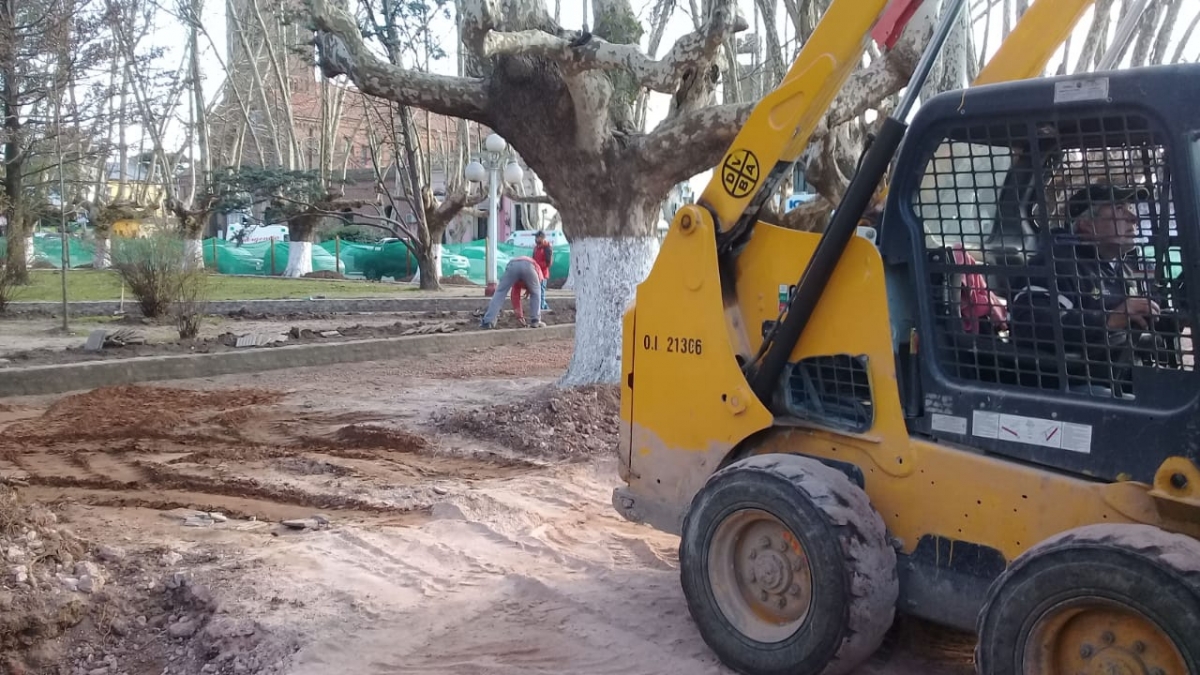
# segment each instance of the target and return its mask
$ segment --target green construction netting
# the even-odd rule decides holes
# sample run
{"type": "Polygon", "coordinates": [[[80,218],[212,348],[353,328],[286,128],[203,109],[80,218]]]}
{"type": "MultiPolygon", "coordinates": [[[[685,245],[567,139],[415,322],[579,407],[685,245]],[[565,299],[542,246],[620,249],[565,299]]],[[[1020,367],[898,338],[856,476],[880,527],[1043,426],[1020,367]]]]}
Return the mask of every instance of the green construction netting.
{"type": "MultiPolygon", "coordinates": [[[[380,245],[362,244],[329,240],[313,246],[312,261],[314,271],[338,271],[349,277],[408,279],[417,271],[417,260],[400,241],[380,245]]],[[[224,274],[257,275],[280,275],[287,264],[289,243],[257,242],[238,245],[220,239],[210,238],[203,241],[205,266],[224,274]]],[[[486,249],[484,239],[471,242],[443,245],[442,276],[462,275],[478,285],[485,283],[486,249]]],[[[42,268],[61,268],[62,241],[56,236],[34,237],[34,266],[42,268]]],[[[93,242],[70,236],[68,240],[69,265],[73,268],[92,266],[94,258],[93,242]]],[[[566,279],[569,269],[569,245],[555,246],[550,279],[566,279]]],[[[532,254],[532,248],[498,243],[496,261],[498,277],[512,257],[532,254]]],[[[5,238],[0,237],[0,256],[4,255],[6,248],[5,238]]],[[[119,247],[122,240],[114,238],[113,247],[119,247]]]]}

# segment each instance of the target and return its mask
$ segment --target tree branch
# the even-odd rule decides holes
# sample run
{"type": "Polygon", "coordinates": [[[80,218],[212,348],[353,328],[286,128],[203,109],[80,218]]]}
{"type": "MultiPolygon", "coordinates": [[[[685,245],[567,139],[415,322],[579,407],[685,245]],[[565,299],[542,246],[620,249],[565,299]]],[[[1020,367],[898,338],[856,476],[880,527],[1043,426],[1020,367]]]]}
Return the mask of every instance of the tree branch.
{"type": "Polygon", "coordinates": [[[855,118],[887,97],[899,91],[906,85],[934,31],[935,23],[933,8],[938,3],[923,3],[911,19],[895,46],[881,57],[853,73],[833,102],[822,123],[823,128],[832,129],[855,118]]]}
{"type": "Polygon", "coordinates": [[[749,25],[740,17],[732,14],[731,2],[717,2],[711,19],[704,29],[681,37],[661,60],[656,60],[642,52],[639,45],[611,43],[597,36],[585,33],[570,40],[538,30],[511,32],[489,31],[484,37],[483,56],[515,55],[534,56],[553,60],[571,70],[624,70],[632,74],[641,86],[662,93],[673,94],[687,69],[712,59],[728,35],[746,30],[749,25]]]}
{"type": "Polygon", "coordinates": [[[311,13],[322,73],[329,78],[346,75],[362,93],[445,115],[464,118],[490,125],[487,114],[488,98],[486,81],[482,79],[447,76],[411,71],[385,62],[372,55],[364,43],[359,30],[352,18],[326,0],[306,0],[311,13]]]}
{"type": "Polygon", "coordinates": [[[747,120],[755,103],[744,103],[708,107],[689,112],[664,122],[652,132],[638,139],[632,148],[640,169],[655,182],[647,188],[664,194],[674,185],[716,164],[747,120]]]}

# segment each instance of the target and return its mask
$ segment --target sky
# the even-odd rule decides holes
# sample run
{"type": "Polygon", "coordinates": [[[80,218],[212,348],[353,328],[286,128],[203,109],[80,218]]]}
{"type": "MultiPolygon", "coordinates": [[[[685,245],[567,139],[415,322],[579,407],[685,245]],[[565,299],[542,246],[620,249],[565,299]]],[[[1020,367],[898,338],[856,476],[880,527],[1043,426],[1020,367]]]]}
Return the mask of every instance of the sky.
{"type": "MultiPolygon", "coordinates": [[[[183,56],[186,34],[183,28],[170,16],[160,13],[158,29],[149,37],[148,43],[165,48],[163,64],[177,64],[183,56]]],[[[221,0],[207,0],[204,12],[204,25],[220,52],[221,60],[227,61],[225,37],[225,2],[221,0]]],[[[434,63],[431,69],[435,72],[452,75],[457,72],[455,49],[457,38],[452,20],[441,20],[435,24],[435,33],[440,35],[447,58],[434,63]]],[[[224,75],[211,45],[201,36],[206,99],[210,101],[218,94],[224,75]]],[[[677,0],[677,8],[670,19],[657,55],[661,57],[677,39],[692,30],[692,22],[686,11],[688,3],[677,0]]],[[[583,17],[591,8],[589,0],[562,0],[560,23],[566,29],[580,29],[583,25],[583,17]]],[[[1200,2],[1180,0],[1184,5],[1167,55],[1173,54],[1182,30],[1200,10],[1200,2]]],[[[989,59],[1001,42],[1002,21],[1000,17],[1003,4],[997,1],[992,10],[991,29],[987,39],[989,59]]],[[[651,93],[647,125],[652,129],[666,114],[669,101],[668,95],[651,93]]],[[[1079,22],[1071,41],[1072,51],[1067,62],[1073,65],[1082,46],[1085,32],[1091,23],[1092,13],[1090,8],[1079,22]]],[[[647,26],[655,0],[632,0],[634,10],[647,26]]],[[[1192,61],[1200,57],[1200,30],[1196,30],[1188,41],[1186,52],[1192,61]]],[[[756,18],[753,0],[737,0],[739,9],[748,22],[756,18]]],[[[787,30],[790,21],[781,8],[776,22],[783,34],[780,38],[785,41],[792,39],[787,30]]],[[[692,179],[692,189],[697,193],[703,190],[711,172],[706,172],[692,179]]],[[[978,22],[974,36],[977,44],[981,44],[984,37],[983,22],[978,22]]],[[[1062,46],[1049,63],[1056,65],[1062,61],[1062,46]]],[[[182,140],[182,131],[176,127],[170,135],[182,140]]],[[[553,0],[547,0],[549,11],[553,13],[553,0]]],[[[648,35],[643,40],[643,49],[648,45],[648,35]]],[[[163,0],[164,8],[174,4],[163,0]]],[[[1110,31],[1115,30],[1115,22],[1110,31]]]]}

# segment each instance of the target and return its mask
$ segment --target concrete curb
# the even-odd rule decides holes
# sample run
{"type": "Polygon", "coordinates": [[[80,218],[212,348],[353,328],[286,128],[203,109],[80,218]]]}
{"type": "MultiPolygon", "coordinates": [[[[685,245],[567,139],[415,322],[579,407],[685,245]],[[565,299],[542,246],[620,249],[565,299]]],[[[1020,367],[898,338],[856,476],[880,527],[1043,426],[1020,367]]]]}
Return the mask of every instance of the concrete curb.
{"type": "MultiPolygon", "coordinates": [[[[243,311],[252,314],[266,314],[311,313],[330,314],[360,312],[417,312],[440,311],[469,311],[485,309],[489,300],[481,295],[477,297],[357,298],[338,298],[218,301],[208,303],[208,315],[222,315],[243,311]]],[[[67,303],[70,316],[102,316],[116,314],[121,308],[119,301],[81,301],[67,303]]],[[[8,311],[13,314],[30,313],[48,313],[57,316],[61,314],[62,304],[54,302],[14,302],[9,304],[8,311]]],[[[555,310],[575,309],[575,297],[548,297],[548,305],[555,310]]],[[[127,300],[124,305],[124,312],[129,315],[141,315],[140,309],[136,302],[127,300]]]]}
{"type": "Polygon", "coordinates": [[[217,353],[142,357],[5,369],[0,369],[0,397],[53,394],[112,385],[151,381],[211,377],[219,375],[266,371],[299,367],[380,360],[454,350],[490,347],[572,338],[575,324],[560,324],[541,329],[503,329],[441,334],[420,335],[329,343],[257,348],[217,353]]]}

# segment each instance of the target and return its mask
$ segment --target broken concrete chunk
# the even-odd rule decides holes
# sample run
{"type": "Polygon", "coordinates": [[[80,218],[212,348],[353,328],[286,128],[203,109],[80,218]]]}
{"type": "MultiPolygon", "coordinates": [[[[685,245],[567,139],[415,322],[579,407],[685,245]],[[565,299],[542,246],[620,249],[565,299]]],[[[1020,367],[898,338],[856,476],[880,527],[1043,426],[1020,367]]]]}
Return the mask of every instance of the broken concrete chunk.
{"type": "Polygon", "coordinates": [[[284,333],[266,332],[261,333],[249,333],[238,336],[234,345],[236,347],[256,347],[267,346],[278,343],[286,342],[288,339],[288,334],[284,333]]]}
{"type": "Polygon", "coordinates": [[[130,328],[123,328],[108,334],[104,340],[103,347],[122,347],[130,345],[140,345],[146,343],[146,339],[143,333],[130,328]]]}
{"type": "Polygon", "coordinates": [[[85,593],[93,593],[99,590],[104,584],[104,580],[101,576],[84,575],[79,578],[77,584],[77,589],[85,593]]]}
{"type": "Polygon", "coordinates": [[[184,618],[168,627],[167,633],[174,638],[182,638],[192,636],[196,631],[198,627],[195,621],[190,618],[184,618]]]}
{"type": "Polygon", "coordinates": [[[103,348],[107,332],[105,329],[97,329],[90,332],[85,345],[84,349],[88,351],[98,351],[103,348]]]}
{"type": "Polygon", "coordinates": [[[286,527],[295,530],[320,529],[329,525],[329,519],[324,516],[318,514],[308,518],[283,520],[281,524],[286,527]]]}
{"type": "Polygon", "coordinates": [[[466,520],[465,514],[457,505],[446,502],[440,502],[432,506],[430,516],[436,520],[466,520]]]}

